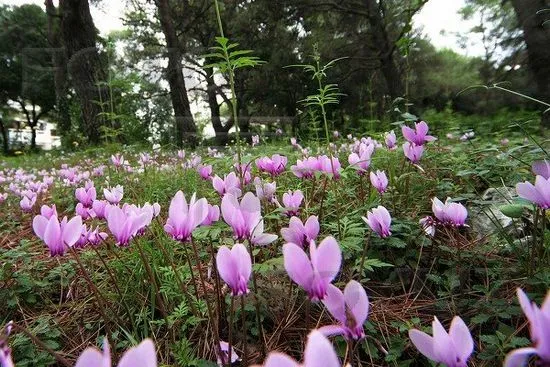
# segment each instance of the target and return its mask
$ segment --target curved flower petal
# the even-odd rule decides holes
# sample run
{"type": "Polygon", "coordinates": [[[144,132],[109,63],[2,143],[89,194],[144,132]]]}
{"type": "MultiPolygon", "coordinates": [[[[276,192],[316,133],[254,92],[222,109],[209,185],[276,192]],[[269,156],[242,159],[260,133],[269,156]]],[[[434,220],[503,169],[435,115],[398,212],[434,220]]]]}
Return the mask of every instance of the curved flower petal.
{"type": "Polygon", "coordinates": [[[149,339],[144,339],[138,346],[131,348],[124,353],[118,364],[118,367],[157,367],[157,361],[155,348],[153,342],[149,339]]]}

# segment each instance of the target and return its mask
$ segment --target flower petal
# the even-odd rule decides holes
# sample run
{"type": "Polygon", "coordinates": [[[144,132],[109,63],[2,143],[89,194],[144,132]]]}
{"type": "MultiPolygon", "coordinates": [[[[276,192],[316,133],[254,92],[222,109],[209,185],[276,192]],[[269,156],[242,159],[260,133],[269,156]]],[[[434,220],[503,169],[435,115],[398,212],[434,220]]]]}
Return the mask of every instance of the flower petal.
{"type": "Polygon", "coordinates": [[[297,245],[292,243],[288,243],[283,246],[284,266],[290,278],[295,282],[307,290],[308,290],[313,279],[313,271],[311,263],[303,249],[297,245]]]}
{"type": "Polygon", "coordinates": [[[344,297],[346,305],[348,306],[354,316],[358,326],[363,325],[368,316],[369,308],[369,300],[366,292],[362,285],[359,282],[352,280],[346,286],[344,290],[344,297]]]}
{"type": "Polygon", "coordinates": [[[318,331],[314,330],[309,334],[306,348],[304,354],[304,367],[340,367],[341,364],[335,351],[332,345],[324,335],[318,331]]]}
{"type": "Polygon", "coordinates": [[[429,359],[437,362],[437,358],[434,352],[434,348],[433,343],[434,345],[433,337],[421,331],[412,328],[409,332],[409,337],[414,346],[418,349],[418,351],[429,359]]]}
{"type": "Polygon", "coordinates": [[[462,362],[466,362],[470,356],[473,352],[474,348],[474,342],[470,332],[467,326],[464,322],[459,316],[455,316],[452,321],[449,331],[449,335],[450,335],[452,339],[456,349],[456,351],[462,362]]]}
{"type": "Polygon", "coordinates": [[[138,346],[131,348],[124,353],[118,364],[118,367],[157,367],[157,361],[155,348],[153,342],[149,339],[144,339],[138,346]]]}

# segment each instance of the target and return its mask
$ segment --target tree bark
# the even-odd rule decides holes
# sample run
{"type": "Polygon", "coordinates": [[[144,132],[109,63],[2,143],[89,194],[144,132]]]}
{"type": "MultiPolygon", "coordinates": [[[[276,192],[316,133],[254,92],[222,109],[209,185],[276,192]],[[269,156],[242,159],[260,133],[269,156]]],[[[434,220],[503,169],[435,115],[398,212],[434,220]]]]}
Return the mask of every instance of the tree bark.
{"type": "Polygon", "coordinates": [[[368,21],[371,29],[372,39],[376,48],[378,49],[379,53],[378,57],[380,62],[380,68],[386,82],[388,93],[393,100],[404,95],[404,89],[401,74],[395,61],[394,52],[394,48],[390,41],[389,36],[385,27],[384,21],[379,4],[376,0],[364,0],[366,8],[368,21]]]}
{"type": "Polygon", "coordinates": [[[7,155],[9,152],[9,144],[7,131],[2,117],[0,115],[0,132],[2,136],[3,153],[7,155]]]}
{"type": "Polygon", "coordinates": [[[220,110],[220,106],[217,99],[217,86],[215,83],[213,76],[213,68],[205,68],[207,87],[207,92],[208,102],[211,114],[212,125],[214,129],[216,138],[216,144],[221,146],[225,145],[228,141],[228,132],[232,126],[232,123],[228,123],[224,126],[221,121],[220,110]]]}
{"type": "Polygon", "coordinates": [[[174,25],[168,0],[155,0],[161,25],[166,40],[168,55],[168,66],[166,72],[170,90],[171,99],[175,116],[176,126],[176,142],[179,147],[185,144],[193,146],[197,144],[198,139],[197,134],[197,129],[192,115],[181,64],[182,57],[177,36],[174,25]]]}
{"type": "Polygon", "coordinates": [[[58,116],[58,130],[62,135],[66,135],[71,130],[71,119],[69,110],[68,91],[67,66],[67,60],[66,51],[62,46],[62,38],[60,33],[61,19],[60,15],[53,3],[53,0],[46,0],[45,3],[48,20],[48,40],[52,49],[52,61],[54,68],[54,79],[56,98],[56,104],[58,116]]]}
{"type": "MultiPolygon", "coordinates": [[[[547,103],[550,103],[550,25],[543,26],[544,21],[548,19],[547,12],[537,14],[540,10],[550,9],[550,1],[546,0],[510,0],[514,9],[519,23],[523,31],[524,39],[527,47],[528,59],[528,65],[537,85],[537,98],[547,103]]],[[[545,126],[550,126],[550,113],[546,113],[542,120],[545,126]]]]}
{"type": "Polygon", "coordinates": [[[59,0],[59,6],[62,16],[61,31],[68,58],[68,71],[71,77],[73,86],[80,101],[85,132],[90,142],[95,145],[101,141],[101,130],[104,120],[101,114],[103,108],[100,104],[108,100],[108,91],[99,84],[106,80],[104,72],[96,45],[97,32],[91,15],[88,0],[59,0]]]}

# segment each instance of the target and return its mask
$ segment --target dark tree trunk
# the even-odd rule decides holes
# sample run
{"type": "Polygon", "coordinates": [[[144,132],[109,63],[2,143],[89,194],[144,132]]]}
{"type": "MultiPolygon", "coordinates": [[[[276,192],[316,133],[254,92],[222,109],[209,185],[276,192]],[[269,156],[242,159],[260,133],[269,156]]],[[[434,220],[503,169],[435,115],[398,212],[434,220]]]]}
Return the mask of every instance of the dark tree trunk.
{"type": "Polygon", "coordinates": [[[9,144],[7,131],[2,117],[0,117],[0,132],[2,136],[2,141],[4,155],[9,153],[9,144]]]}
{"type": "Polygon", "coordinates": [[[46,0],[45,2],[48,19],[48,40],[52,49],[52,61],[54,68],[54,78],[56,98],[56,104],[58,115],[58,130],[62,135],[66,135],[71,130],[71,121],[69,109],[68,93],[67,64],[66,50],[62,46],[62,38],[60,33],[61,19],[60,15],[53,3],[53,0],[46,0]]]}
{"type": "Polygon", "coordinates": [[[80,101],[85,132],[90,142],[95,145],[101,141],[101,127],[104,121],[101,115],[102,108],[99,104],[108,100],[108,91],[99,84],[106,79],[96,45],[96,38],[97,34],[89,8],[88,0],[60,0],[59,5],[62,16],[61,31],[63,38],[63,43],[66,48],[68,60],[68,71],[71,77],[73,86],[80,101]]]}
{"type": "MultiPolygon", "coordinates": [[[[544,20],[547,20],[547,12],[537,13],[542,10],[550,9],[550,1],[546,0],[512,0],[511,2],[515,11],[519,23],[522,29],[527,48],[528,58],[528,65],[537,85],[537,98],[547,103],[550,103],[550,29],[549,25],[543,26],[544,20]]],[[[550,113],[546,113],[543,117],[543,122],[545,126],[550,126],[550,113]]]]}
{"type": "Polygon", "coordinates": [[[208,102],[211,114],[212,125],[214,129],[216,138],[216,144],[220,146],[225,145],[228,141],[228,132],[232,125],[233,124],[227,123],[225,127],[222,123],[220,115],[220,106],[217,99],[217,86],[215,83],[213,76],[213,68],[206,68],[205,71],[206,75],[207,89],[208,102]]]}
{"type": "Polygon", "coordinates": [[[371,28],[372,40],[379,53],[378,57],[380,64],[380,68],[386,82],[388,93],[393,100],[404,95],[404,89],[400,71],[397,66],[394,53],[394,48],[390,41],[378,1],[374,0],[364,0],[368,16],[368,22],[371,28]]]}
{"type": "Polygon", "coordinates": [[[36,128],[37,127],[33,126],[31,128],[31,150],[36,150],[36,128]]]}
{"type": "Polygon", "coordinates": [[[197,145],[197,129],[191,111],[181,64],[182,58],[169,4],[168,0],[155,0],[162,29],[166,40],[168,55],[167,79],[170,87],[170,94],[175,116],[177,145],[180,146],[186,143],[192,146],[197,145]]]}

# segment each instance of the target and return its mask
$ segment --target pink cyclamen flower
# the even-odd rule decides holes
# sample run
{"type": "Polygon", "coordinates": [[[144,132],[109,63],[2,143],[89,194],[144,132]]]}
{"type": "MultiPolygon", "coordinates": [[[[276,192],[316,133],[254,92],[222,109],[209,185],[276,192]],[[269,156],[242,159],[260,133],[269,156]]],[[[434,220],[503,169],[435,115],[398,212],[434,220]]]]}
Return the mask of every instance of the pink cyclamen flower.
{"type": "Polygon", "coordinates": [[[124,188],[120,185],[117,185],[116,187],[108,189],[104,189],[104,196],[107,201],[112,204],[117,205],[119,204],[123,197],[124,192],[124,188]]]}
{"type": "Polygon", "coordinates": [[[196,194],[193,194],[189,203],[188,204],[182,191],[178,191],[172,200],[169,209],[169,216],[164,227],[165,231],[175,239],[182,242],[190,241],[192,233],[199,225],[205,221],[209,213],[207,200],[203,198],[196,200],[196,194]]]}
{"type": "Polygon", "coordinates": [[[297,217],[291,217],[289,223],[289,228],[281,228],[281,234],[284,240],[287,242],[293,243],[300,246],[304,248],[312,241],[316,239],[319,233],[320,228],[318,218],[317,216],[311,216],[306,220],[305,224],[297,217]]]}
{"type": "Polygon", "coordinates": [[[418,123],[415,122],[415,125],[414,129],[406,126],[402,126],[402,133],[406,140],[416,145],[423,145],[427,142],[436,140],[434,136],[427,135],[429,128],[426,122],[422,121],[418,123]]]}
{"type": "Polygon", "coordinates": [[[443,203],[437,198],[432,198],[432,209],[435,216],[438,220],[444,224],[451,225],[459,227],[464,226],[468,215],[467,209],[463,205],[459,203],[454,203],[450,201],[450,197],[446,199],[445,203],[443,203]]]}
{"type": "Polygon", "coordinates": [[[352,166],[358,170],[358,174],[362,175],[367,171],[369,167],[371,162],[371,158],[375,148],[373,144],[365,144],[361,143],[359,146],[358,153],[355,152],[350,154],[348,158],[348,163],[352,166]]]}
{"type": "Polygon", "coordinates": [[[550,177],[550,161],[546,160],[538,161],[536,161],[532,163],[532,172],[537,176],[541,176],[545,178],[545,179],[549,179],[550,177]]]}
{"type": "Polygon", "coordinates": [[[204,220],[201,224],[201,225],[205,226],[209,226],[213,224],[215,222],[219,221],[220,217],[220,209],[218,205],[214,205],[208,204],[208,214],[204,220]]]}
{"type": "Polygon", "coordinates": [[[119,167],[126,165],[127,163],[124,158],[124,156],[118,153],[116,154],[111,156],[111,161],[114,166],[118,168],[119,167]]]}
{"type": "Polygon", "coordinates": [[[238,240],[243,240],[247,239],[256,245],[266,245],[274,241],[277,237],[276,235],[263,233],[264,229],[264,222],[261,213],[261,207],[260,200],[252,193],[248,192],[243,197],[240,203],[235,195],[227,194],[223,197],[221,205],[221,212],[225,222],[232,227],[234,237],[238,240]]]}
{"type": "Polygon", "coordinates": [[[276,191],[276,182],[268,183],[270,182],[263,182],[259,177],[255,177],[254,184],[256,188],[256,196],[261,200],[265,200],[269,202],[272,202],[276,201],[275,195],[276,191]]]}
{"type": "Polygon", "coordinates": [[[421,145],[416,145],[413,143],[407,142],[403,144],[403,150],[405,155],[413,164],[417,164],[420,160],[422,156],[424,151],[424,147],[421,145]]]}
{"type": "Polygon", "coordinates": [[[212,178],[212,174],[213,168],[212,170],[212,165],[200,165],[197,170],[200,176],[203,180],[211,180],[212,178]]]}
{"type": "Polygon", "coordinates": [[[324,326],[318,330],[327,336],[338,335],[342,335],[347,339],[359,340],[365,337],[363,325],[367,318],[369,309],[369,301],[365,290],[358,281],[351,280],[346,286],[343,292],[332,284],[328,286],[327,295],[323,301],[323,303],[334,318],[339,321],[339,325],[324,326]]]}
{"type": "Polygon", "coordinates": [[[323,300],[326,296],[329,284],[334,280],[340,269],[342,258],[341,250],[336,240],[332,237],[326,237],[317,247],[314,241],[310,241],[309,248],[309,258],[302,248],[298,245],[293,243],[288,243],[283,246],[284,266],[290,278],[304,289],[312,301],[323,300]]]}
{"type": "Polygon", "coordinates": [[[231,172],[222,179],[216,175],[212,180],[212,184],[214,188],[222,198],[225,194],[229,193],[238,197],[242,196],[241,195],[240,182],[235,172],[231,172]]]}
{"type": "Polygon", "coordinates": [[[251,163],[243,163],[239,166],[238,162],[234,166],[234,170],[236,174],[239,179],[239,181],[242,180],[245,185],[249,184],[252,180],[251,169],[251,163]]]}
{"type": "Polygon", "coordinates": [[[81,203],[77,203],[76,207],[75,208],[75,213],[80,216],[83,220],[86,220],[92,217],[93,211],[92,209],[89,209],[86,207],[81,203]]]}
{"type": "Polygon", "coordinates": [[[524,367],[532,354],[537,354],[540,360],[538,365],[543,366],[550,365],[550,290],[548,293],[540,309],[535,303],[530,301],[526,294],[521,289],[517,289],[517,295],[522,309],[529,322],[530,328],[530,334],[534,347],[527,347],[514,350],[507,355],[504,363],[504,367],[524,367]]]}
{"type": "Polygon", "coordinates": [[[8,196],[8,194],[6,193],[1,193],[0,196],[0,204],[6,200],[8,196]]]}
{"type": "MultiPolygon", "coordinates": [[[[157,367],[157,361],[155,347],[153,341],[150,339],[145,339],[137,346],[129,349],[124,353],[117,366],[120,367],[157,367]]],[[[95,348],[87,348],[79,357],[74,367],[111,367],[111,361],[110,348],[107,339],[104,339],[103,351],[100,351],[95,348]]]]}
{"type": "Polygon", "coordinates": [[[426,234],[430,236],[434,236],[435,235],[436,227],[436,221],[431,216],[427,216],[423,218],[419,220],[419,222],[423,229],[426,234]]]}
{"type": "MultiPolygon", "coordinates": [[[[217,355],[217,362],[218,366],[222,367],[227,365],[229,361],[229,343],[220,340],[220,350],[216,351],[217,355]],[[221,355],[218,354],[221,353],[221,355]]],[[[239,360],[239,357],[235,350],[235,348],[232,348],[231,353],[231,365],[232,365],[239,360]]]]}
{"type": "Polygon", "coordinates": [[[468,328],[460,317],[456,316],[453,319],[448,333],[443,327],[439,320],[435,317],[432,323],[433,337],[421,331],[414,329],[409,330],[409,337],[419,352],[429,359],[442,364],[448,367],[466,367],[469,358],[473,352],[474,344],[472,337],[468,328]]]}
{"type": "Polygon", "coordinates": [[[177,153],[178,158],[182,160],[185,159],[186,153],[184,150],[178,150],[177,153]]]}
{"type": "Polygon", "coordinates": [[[216,263],[218,272],[220,276],[228,285],[232,292],[232,296],[239,296],[249,293],[248,282],[252,272],[252,264],[250,255],[245,246],[241,243],[237,243],[230,249],[225,246],[221,246],[216,256],[216,263]]]}
{"type": "Polygon", "coordinates": [[[388,179],[384,171],[377,170],[376,172],[370,172],[370,179],[371,183],[381,195],[383,193],[386,191],[388,184],[388,179]]]}
{"type": "Polygon", "coordinates": [[[318,159],[314,157],[310,157],[303,160],[298,159],[296,165],[291,166],[291,170],[297,178],[312,178],[315,172],[319,170],[320,168],[318,159]]]}
{"type": "Polygon", "coordinates": [[[236,196],[228,193],[223,197],[221,205],[221,212],[225,222],[232,227],[235,238],[239,240],[244,240],[250,238],[255,226],[261,221],[261,208],[260,201],[253,193],[248,192],[243,197],[240,204],[236,196]]]}
{"type": "Polygon", "coordinates": [[[93,246],[95,246],[99,245],[102,241],[106,240],[108,236],[107,233],[99,231],[99,227],[97,227],[93,230],[89,229],[88,234],[88,242],[93,246]]]}
{"type": "Polygon", "coordinates": [[[90,208],[91,207],[94,200],[96,200],[96,190],[93,186],[89,188],[77,188],[75,191],[75,196],[78,201],[86,208],[90,208]]]}
{"type": "Polygon", "coordinates": [[[300,207],[304,198],[304,196],[301,190],[297,190],[293,192],[289,190],[288,192],[283,194],[283,198],[282,199],[284,207],[284,214],[290,217],[298,215],[300,207]]]}
{"type": "Polygon", "coordinates": [[[397,147],[397,139],[394,131],[392,129],[391,131],[384,134],[385,142],[386,145],[389,150],[395,150],[397,147]]]}
{"type": "Polygon", "coordinates": [[[386,208],[382,206],[378,206],[367,213],[367,217],[362,217],[363,220],[368,224],[371,229],[381,237],[385,238],[391,235],[390,227],[391,225],[391,217],[389,213],[386,208]]]}
{"type": "Polygon", "coordinates": [[[256,160],[256,165],[260,171],[269,173],[272,176],[277,176],[282,173],[285,169],[287,164],[287,156],[282,156],[278,154],[275,154],[270,157],[261,157],[256,160]]]}
{"type": "Polygon", "coordinates": [[[57,216],[53,216],[48,219],[41,215],[36,215],[33,220],[33,229],[36,235],[46,244],[50,251],[51,256],[63,255],[65,251],[65,246],[72,247],[77,242],[80,237],[82,229],[82,221],[81,217],[77,216],[68,221],[66,216],[60,223],[57,216]]]}
{"type": "Polygon", "coordinates": [[[27,212],[28,213],[32,212],[32,210],[36,202],[37,198],[36,194],[30,196],[24,195],[20,202],[20,206],[23,212],[27,212]]]}
{"type": "Polygon", "coordinates": [[[42,206],[40,211],[42,216],[46,218],[46,219],[50,219],[53,216],[57,216],[56,204],[52,204],[51,206],[43,205],[42,206]]]}
{"type": "Polygon", "coordinates": [[[109,230],[110,230],[114,237],[118,246],[128,246],[131,239],[135,237],[139,231],[143,229],[151,223],[152,218],[149,212],[143,212],[138,215],[133,212],[124,213],[124,210],[116,206],[110,206],[106,212],[106,218],[109,230]]]}
{"type": "Polygon", "coordinates": [[[260,139],[259,135],[255,135],[253,136],[252,137],[252,145],[253,147],[260,144],[260,139]]]}
{"type": "Polygon", "coordinates": [[[273,352],[269,354],[263,366],[264,367],[341,367],[341,364],[334,348],[328,339],[318,330],[314,330],[308,335],[308,339],[304,353],[304,360],[302,364],[299,363],[290,357],[283,353],[273,352]]]}
{"type": "Polygon", "coordinates": [[[11,349],[8,344],[7,341],[12,329],[13,323],[11,320],[4,328],[3,332],[0,336],[0,367],[13,367],[15,366],[12,359],[11,353],[11,349]]]}
{"type": "Polygon", "coordinates": [[[148,153],[144,152],[139,154],[139,161],[143,167],[144,166],[145,166],[152,161],[151,155],[148,153]]]}
{"type": "Polygon", "coordinates": [[[104,219],[106,214],[106,208],[111,204],[105,200],[95,200],[92,204],[92,209],[96,218],[100,219],[104,219]]]}
{"type": "Polygon", "coordinates": [[[325,155],[321,155],[323,156],[318,157],[319,167],[320,171],[332,175],[334,179],[339,179],[340,177],[341,165],[339,159],[335,157],[330,158],[325,155]]]}
{"type": "Polygon", "coordinates": [[[550,208],[550,178],[545,178],[541,175],[537,175],[535,181],[535,186],[529,182],[518,183],[516,186],[516,190],[519,196],[534,203],[542,209],[546,209],[550,208]]]}

